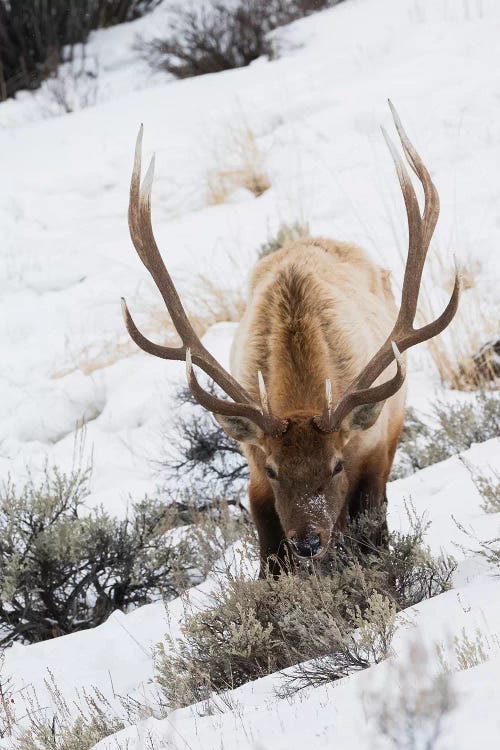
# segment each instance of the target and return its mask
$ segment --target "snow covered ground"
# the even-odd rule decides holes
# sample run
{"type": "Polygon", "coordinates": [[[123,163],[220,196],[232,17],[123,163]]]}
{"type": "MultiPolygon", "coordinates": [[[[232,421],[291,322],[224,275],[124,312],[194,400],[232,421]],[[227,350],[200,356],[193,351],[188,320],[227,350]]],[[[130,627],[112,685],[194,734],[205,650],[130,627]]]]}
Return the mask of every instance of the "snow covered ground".
{"type": "MultiPolygon", "coordinates": [[[[169,2],[138,22],[93,34],[88,51],[99,58],[99,93],[97,106],[71,114],[47,118],[43,90],[0,105],[0,353],[0,478],[24,479],[27,467],[36,472],[47,459],[66,469],[71,465],[77,423],[87,422],[85,449],[94,463],[91,501],[119,515],[129,500],[155,488],[165,431],[172,418],[171,396],[183,378],[183,365],[156,360],[129,346],[121,318],[119,299],[123,294],[139,323],[160,300],[129,241],[126,214],[133,146],[140,121],[145,125],[145,155],[157,153],[152,215],[159,244],[181,292],[193,295],[195,274],[205,271],[223,288],[241,288],[261,244],[274,235],[281,222],[308,221],[311,233],[356,241],[393,272],[397,285],[406,241],[403,204],[379,125],[391,126],[386,99],[393,99],[408,131],[430,167],[441,196],[442,211],[431,253],[440,258],[426,278],[429,297],[438,307],[446,300],[454,253],[475,275],[475,286],[464,293],[461,315],[477,324],[479,307],[492,320],[498,320],[500,216],[500,93],[499,58],[500,6],[496,0],[351,0],[276,32],[282,56],[273,62],[261,60],[244,69],[176,82],[149,72],[133,46],[137,33],[149,37],[168,24],[169,2]],[[241,188],[220,205],[208,205],[207,173],[223,160],[232,132],[252,128],[272,186],[259,199],[241,188]]],[[[344,740],[349,748],[373,747],[374,725],[366,699],[371,687],[391,682],[391,663],[406,663],[409,640],[444,643],[464,627],[473,637],[476,627],[492,635],[490,661],[453,677],[460,698],[441,747],[464,748],[498,744],[500,729],[497,692],[500,664],[495,638],[500,632],[500,586],[472,553],[461,553],[453,544],[465,541],[450,516],[473,528],[482,539],[498,535],[499,517],[481,512],[478,494],[463,463],[456,457],[389,486],[390,522],[394,528],[405,527],[404,498],[432,520],[427,540],[435,552],[444,549],[461,559],[453,591],[418,606],[400,625],[391,660],[334,686],[303,692],[293,701],[279,701],[273,696],[274,676],[234,691],[234,709],[201,718],[186,709],[166,720],[127,730],[131,748],[144,748],[147,730],[158,736],[161,748],[300,748],[305,744],[328,749],[344,740]]],[[[101,628],[29,647],[15,645],[6,654],[6,669],[18,686],[32,683],[44,699],[43,679],[49,667],[68,696],[76,688],[95,685],[110,693],[110,673],[116,693],[141,693],[152,674],[151,646],[167,631],[167,613],[159,602],[126,615],[116,613],[101,628]]],[[[412,354],[408,401],[424,414],[431,400],[443,393],[430,360],[423,351],[412,354]]],[[[466,457],[472,466],[500,468],[499,440],[473,447],[466,457]]],[[[222,323],[207,333],[207,346],[226,363],[233,326],[222,323]]],[[[177,632],[182,603],[169,604],[169,625],[177,632]]],[[[212,585],[210,579],[192,594],[202,600],[212,585]]],[[[117,747],[111,740],[98,748],[117,747]]]]}

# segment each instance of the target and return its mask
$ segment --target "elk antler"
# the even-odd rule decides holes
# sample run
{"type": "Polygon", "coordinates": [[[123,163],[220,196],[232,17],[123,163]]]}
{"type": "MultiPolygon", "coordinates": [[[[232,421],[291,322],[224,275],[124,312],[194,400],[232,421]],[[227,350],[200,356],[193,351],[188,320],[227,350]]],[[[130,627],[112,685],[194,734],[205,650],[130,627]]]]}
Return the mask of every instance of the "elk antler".
{"type": "Polygon", "coordinates": [[[389,100],[391,112],[406,158],[422,185],[424,193],[424,211],[421,215],[416,194],[403,160],[384,129],[382,131],[394,162],[405,204],[408,222],[409,246],[403,284],[401,304],[395,325],[384,343],[346,390],[334,408],[327,401],[322,415],[314,418],[316,426],[324,432],[338,431],[342,422],[354,408],[361,405],[383,401],[395,394],[404,382],[405,374],[400,353],[439,334],[449,325],[457,311],[460,293],[460,277],[457,269],[452,295],[444,312],[434,321],[418,329],[413,328],[422,274],[427,252],[439,214],[439,198],[438,193],[422,160],[407,136],[395,108],[389,100]],[[374,382],[395,359],[397,366],[397,373],[392,379],[378,386],[370,387],[374,382]]]}
{"type": "MultiPolygon", "coordinates": [[[[123,297],[122,310],[127,329],[131,337],[140,348],[149,353],[168,360],[185,360],[189,387],[198,402],[213,413],[236,417],[246,417],[259,426],[268,435],[279,436],[287,429],[288,421],[272,416],[266,399],[260,407],[250,395],[217,361],[202,344],[187,316],[173,282],[162,259],[154,237],[151,220],[151,194],[154,172],[154,156],[146,173],[142,186],[140,185],[142,141],[143,129],[142,124],[137,139],[131,183],[128,217],[131,239],[140,258],[152,277],[162,296],[183,345],[176,347],[162,346],[150,341],[137,329],[123,297]],[[193,362],[212,378],[233,401],[218,398],[205,391],[200,385],[194,373],[193,362]]],[[[265,389],[260,388],[261,394],[265,393],[265,389]]]]}

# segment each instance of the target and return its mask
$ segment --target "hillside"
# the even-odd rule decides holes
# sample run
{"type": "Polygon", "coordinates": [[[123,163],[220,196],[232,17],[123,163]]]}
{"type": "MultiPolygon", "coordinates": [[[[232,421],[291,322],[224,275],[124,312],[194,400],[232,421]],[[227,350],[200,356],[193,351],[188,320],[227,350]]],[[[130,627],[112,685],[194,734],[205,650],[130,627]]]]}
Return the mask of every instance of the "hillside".
{"type": "MultiPolygon", "coordinates": [[[[129,341],[121,318],[120,297],[125,296],[136,321],[160,341],[167,324],[158,295],[130,243],[126,215],[134,143],[140,123],[144,123],[144,156],[156,155],[152,221],[163,257],[190,309],[211,323],[204,343],[227,366],[235,315],[208,314],[202,303],[210,287],[236,307],[261,246],[274,238],[282,224],[307,224],[311,234],[356,241],[393,274],[395,291],[399,290],[406,246],[406,218],[396,178],[379,126],[392,127],[386,100],[390,96],[430,170],[441,197],[441,215],[429,257],[422,312],[439,311],[446,302],[455,254],[468,279],[458,319],[444,341],[452,360],[461,334],[463,348],[479,347],[497,330],[500,226],[500,103],[498,43],[500,8],[495,0],[350,0],[274,32],[281,54],[275,61],[259,60],[246,68],[179,81],[157,72],[153,77],[135,47],[137,33],[149,37],[169,23],[170,2],[138,21],[92,34],[88,51],[99,58],[99,92],[96,105],[70,114],[47,115],[46,89],[0,104],[0,256],[0,479],[22,484],[29,471],[38,476],[48,462],[69,471],[85,423],[81,461],[93,463],[91,494],[85,503],[121,517],[131,502],[169,483],[163,468],[176,427],[175,395],[185,378],[183,365],[146,356],[129,341]],[[270,187],[257,198],[240,179],[225,186],[223,201],[217,193],[221,173],[252,169],[265,175],[270,187]]],[[[94,749],[137,748],[295,750],[313,742],[319,750],[342,743],[351,748],[401,747],[380,734],[372,695],[385,693],[397,713],[401,695],[415,688],[401,679],[417,641],[430,655],[415,681],[431,685],[440,668],[436,644],[447,654],[456,701],[433,748],[461,750],[498,745],[500,730],[496,685],[500,676],[500,585],[493,569],[477,552],[478,541],[499,538],[499,513],[485,513],[472,473],[500,471],[500,439],[496,437],[389,485],[389,522],[392,529],[407,529],[406,502],[431,522],[425,538],[434,554],[449,553],[458,560],[453,589],[400,614],[390,659],[329,686],[308,688],[292,698],[278,699],[274,691],[282,677],[273,675],[233,690],[213,715],[199,707],[180,709],[165,719],[149,718],[96,745],[94,749]],[[485,639],[484,657],[467,669],[457,669],[454,637],[476,639],[479,630],[485,639]]],[[[48,668],[69,702],[77,690],[98,688],[121,710],[116,694],[154,702],[152,647],[167,633],[179,638],[184,604],[179,597],[166,604],[159,601],[126,614],[117,611],[99,628],[28,646],[17,643],[5,651],[4,674],[11,676],[16,689],[33,686],[45,711],[54,710],[44,682],[48,668]]],[[[424,422],[433,424],[432,404],[438,400],[471,403],[475,394],[444,387],[430,351],[421,347],[409,357],[409,403],[424,422]]],[[[194,606],[207,606],[223,565],[188,595],[194,606]]],[[[226,551],[226,561],[234,568],[241,564],[237,546],[226,551]]],[[[422,733],[413,748],[427,747],[422,733]]],[[[0,739],[0,747],[13,748],[8,739],[0,739]]]]}

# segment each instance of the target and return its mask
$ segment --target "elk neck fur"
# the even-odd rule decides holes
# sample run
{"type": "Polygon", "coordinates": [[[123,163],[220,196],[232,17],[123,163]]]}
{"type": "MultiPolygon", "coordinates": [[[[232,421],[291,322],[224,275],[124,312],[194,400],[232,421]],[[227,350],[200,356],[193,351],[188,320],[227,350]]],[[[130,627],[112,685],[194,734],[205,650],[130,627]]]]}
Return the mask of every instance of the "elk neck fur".
{"type": "MultiPolygon", "coordinates": [[[[265,257],[257,263],[251,277],[248,305],[234,339],[231,355],[231,368],[235,377],[257,401],[259,397],[257,371],[262,371],[272,411],[280,417],[299,412],[321,414],[325,401],[325,379],[330,377],[334,404],[388,335],[396,319],[397,311],[390,284],[390,273],[375,264],[362,249],[352,244],[319,238],[301,240],[265,257]]],[[[379,420],[365,435],[364,442],[378,441],[389,426],[393,411],[398,422],[404,402],[404,388],[386,404],[379,420]]],[[[385,380],[394,374],[395,365],[391,365],[376,383],[385,380]]]]}

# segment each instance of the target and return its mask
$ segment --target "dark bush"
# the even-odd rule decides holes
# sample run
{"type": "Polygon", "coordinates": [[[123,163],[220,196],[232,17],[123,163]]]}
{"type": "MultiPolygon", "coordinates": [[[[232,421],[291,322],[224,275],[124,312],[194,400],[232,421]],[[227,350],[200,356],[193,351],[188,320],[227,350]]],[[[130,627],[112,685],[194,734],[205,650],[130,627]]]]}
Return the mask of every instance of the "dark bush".
{"type": "MultiPolygon", "coordinates": [[[[234,500],[240,496],[241,484],[236,481],[248,478],[248,466],[237,442],[228,437],[212,416],[197,403],[188,387],[179,390],[176,396],[178,407],[187,404],[192,406],[187,415],[182,415],[176,420],[175,429],[176,437],[172,440],[169,432],[169,459],[165,466],[167,479],[188,479],[190,487],[199,490],[198,494],[207,497],[223,494],[227,500],[234,500]]],[[[220,395],[213,383],[206,383],[207,390],[214,395],[220,395]]]]}
{"type": "Polygon", "coordinates": [[[179,79],[246,66],[261,56],[274,57],[274,50],[269,34],[272,30],[318,10],[337,4],[340,0],[238,0],[232,4],[219,0],[208,0],[202,3],[173,6],[172,19],[168,35],[138,44],[145,57],[155,70],[165,70],[179,79]]]}
{"type": "Polygon", "coordinates": [[[200,580],[199,565],[193,545],[187,538],[174,539],[164,532],[176,523],[176,508],[167,509],[159,500],[147,499],[132,505],[127,517],[120,519],[112,518],[103,511],[85,511],[84,501],[88,492],[89,472],[77,470],[66,476],[55,469],[46,469],[42,482],[36,483],[31,477],[21,491],[10,482],[0,490],[0,646],[17,639],[32,643],[99,625],[116,609],[126,610],[162,597],[170,598],[177,595],[188,585],[200,580]]]}
{"type": "Polygon", "coordinates": [[[132,20],[156,6],[162,0],[0,0],[0,101],[12,96],[21,89],[36,89],[41,82],[54,73],[60,62],[71,61],[73,54],[72,47],[85,42],[91,30],[132,20]]]}

